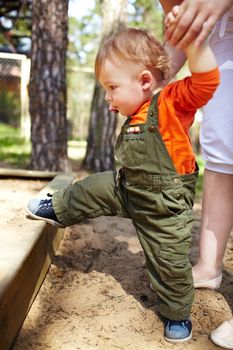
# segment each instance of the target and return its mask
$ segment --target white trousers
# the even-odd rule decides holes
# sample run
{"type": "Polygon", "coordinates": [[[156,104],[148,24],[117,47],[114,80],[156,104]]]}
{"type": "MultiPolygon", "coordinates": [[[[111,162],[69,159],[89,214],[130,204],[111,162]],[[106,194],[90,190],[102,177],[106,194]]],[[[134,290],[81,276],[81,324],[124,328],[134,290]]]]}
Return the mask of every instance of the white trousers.
{"type": "Polygon", "coordinates": [[[201,124],[200,135],[200,141],[202,149],[203,158],[206,162],[206,168],[213,171],[229,174],[233,174],[233,7],[216,25],[212,33],[209,38],[209,44],[215,54],[220,70],[220,76],[221,82],[213,97],[203,109],[203,120],[201,124]]]}

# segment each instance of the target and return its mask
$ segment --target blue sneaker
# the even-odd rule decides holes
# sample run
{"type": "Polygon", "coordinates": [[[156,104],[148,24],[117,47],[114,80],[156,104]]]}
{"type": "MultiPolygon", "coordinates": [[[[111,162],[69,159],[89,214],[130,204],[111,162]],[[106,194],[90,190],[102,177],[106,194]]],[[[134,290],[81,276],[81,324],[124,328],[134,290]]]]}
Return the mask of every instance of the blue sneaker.
{"type": "Polygon", "coordinates": [[[27,205],[26,208],[27,213],[33,218],[39,220],[43,220],[50,224],[57,226],[62,227],[62,226],[59,222],[53,208],[52,203],[52,195],[48,193],[48,199],[39,199],[35,198],[30,200],[27,205]]]}
{"type": "Polygon", "coordinates": [[[190,340],[192,337],[192,324],[190,319],[186,319],[178,321],[168,320],[168,318],[165,322],[165,332],[164,336],[167,341],[170,342],[184,342],[190,340]]]}

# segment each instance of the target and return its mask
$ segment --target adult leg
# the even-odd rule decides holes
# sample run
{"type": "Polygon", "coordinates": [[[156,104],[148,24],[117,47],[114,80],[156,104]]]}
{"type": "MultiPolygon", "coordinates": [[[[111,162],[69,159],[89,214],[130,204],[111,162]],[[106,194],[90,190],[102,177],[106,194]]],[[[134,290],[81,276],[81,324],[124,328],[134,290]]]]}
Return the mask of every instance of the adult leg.
{"type": "MultiPolygon", "coordinates": [[[[227,242],[233,223],[233,175],[220,173],[212,171],[206,169],[204,175],[204,186],[202,208],[202,218],[200,235],[199,246],[200,250],[197,264],[193,268],[194,283],[214,279],[221,274],[224,254],[227,242]]],[[[214,281],[209,286],[215,287],[214,281]]]]}
{"type": "Polygon", "coordinates": [[[201,127],[200,140],[202,147],[203,158],[206,162],[206,169],[204,175],[202,217],[199,246],[200,254],[197,264],[193,269],[194,285],[200,287],[208,287],[214,289],[221,283],[221,272],[224,253],[229,235],[233,222],[233,141],[232,137],[233,131],[232,115],[233,103],[233,92],[232,88],[233,74],[233,30],[232,11],[225,29],[224,37],[220,38],[219,34],[221,27],[221,20],[216,26],[209,40],[210,45],[215,53],[220,69],[221,79],[221,83],[214,96],[205,107],[203,121],[201,127]]]}

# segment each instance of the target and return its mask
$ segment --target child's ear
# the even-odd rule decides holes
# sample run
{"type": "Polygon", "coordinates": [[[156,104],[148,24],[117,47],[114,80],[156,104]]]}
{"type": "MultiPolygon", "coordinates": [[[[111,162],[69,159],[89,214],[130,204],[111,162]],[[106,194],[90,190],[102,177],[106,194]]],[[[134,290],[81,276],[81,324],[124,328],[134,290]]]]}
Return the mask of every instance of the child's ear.
{"type": "Polygon", "coordinates": [[[142,85],[143,90],[146,90],[150,88],[154,82],[154,78],[152,74],[149,70],[143,70],[145,71],[141,72],[140,76],[140,80],[142,85]]]}

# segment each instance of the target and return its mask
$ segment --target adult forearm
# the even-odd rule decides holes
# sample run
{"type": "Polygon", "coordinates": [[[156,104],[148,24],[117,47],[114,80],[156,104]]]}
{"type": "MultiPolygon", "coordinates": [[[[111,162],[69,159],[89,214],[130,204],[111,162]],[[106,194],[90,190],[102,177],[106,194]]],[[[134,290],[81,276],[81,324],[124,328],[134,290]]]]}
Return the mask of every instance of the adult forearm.
{"type": "Polygon", "coordinates": [[[174,77],[184,64],[186,60],[186,56],[183,50],[179,50],[172,46],[167,42],[165,43],[165,47],[168,53],[171,64],[171,77],[174,77]]]}

